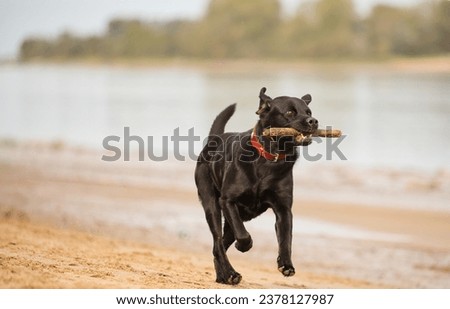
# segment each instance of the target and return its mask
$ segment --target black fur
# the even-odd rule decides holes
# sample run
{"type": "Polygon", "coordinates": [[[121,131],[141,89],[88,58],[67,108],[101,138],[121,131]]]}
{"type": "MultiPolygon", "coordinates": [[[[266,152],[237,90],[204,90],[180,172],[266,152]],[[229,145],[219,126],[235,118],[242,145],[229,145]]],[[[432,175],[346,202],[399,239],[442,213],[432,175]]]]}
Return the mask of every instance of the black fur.
{"type": "MultiPolygon", "coordinates": [[[[242,277],[231,265],[226,254],[227,249],[235,242],[235,247],[243,253],[251,249],[253,242],[243,223],[257,217],[271,207],[276,217],[275,228],[279,247],[277,261],[279,271],[285,276],[291,276],[296,273],[291,260],[293,183],[292,168],[298,156],[292,137],[272,138],[262,137],[262,129],[272,127],[291,127],[306,134],[311,133],[318,128],[318,121],[312,117],[308,105],[311,101],[311,95],[306,95],[301,98],[283,96],[273,99],[265,94],[266,88],[262,88],[259,95],[260,103],[257,112],[259,119],[254,129],[257,136],[264,149],[272,153],[286,153],[285,158],[275,162],[262,158],[249,141],[253,129],[240,133],[224,133],[225,125],[235,111],[235,104],[229,106],[217,116],[212,125],[208,142],[199,156],[195,173],[195,178],[199,197],[204,209],[207,222],[213,237],[213,252],[217,283],[238,284],[242,277]],[[222,227],[222,214],[225,219],[222,227]]],[[[301,145],[305,146],[311,144],[311,139],[305,139],[301,145]]]]}

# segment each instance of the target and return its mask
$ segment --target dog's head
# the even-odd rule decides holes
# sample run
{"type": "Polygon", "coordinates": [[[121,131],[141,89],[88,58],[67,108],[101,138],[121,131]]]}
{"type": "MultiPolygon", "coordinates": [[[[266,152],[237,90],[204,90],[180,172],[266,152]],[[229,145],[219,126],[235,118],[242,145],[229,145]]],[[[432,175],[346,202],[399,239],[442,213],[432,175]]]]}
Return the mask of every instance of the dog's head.
{"type": "Polygon", "coordinates": [[[277,97],[273,99],[265,94],[267,88],[263,87],[260,92],[259,97],[260,99],[259,110],[255,113],[259,115],[261,124],[263,128],[276,127],[292,128],[302,133],[305,137],[300,144],[302,146],[306,146],[312,143],[311,134],[318,129],[318,120],[312,117],[312,113],[309,105],[312,99],[311,95],[307,94],[300,98],[284,96],[277,97]]]}

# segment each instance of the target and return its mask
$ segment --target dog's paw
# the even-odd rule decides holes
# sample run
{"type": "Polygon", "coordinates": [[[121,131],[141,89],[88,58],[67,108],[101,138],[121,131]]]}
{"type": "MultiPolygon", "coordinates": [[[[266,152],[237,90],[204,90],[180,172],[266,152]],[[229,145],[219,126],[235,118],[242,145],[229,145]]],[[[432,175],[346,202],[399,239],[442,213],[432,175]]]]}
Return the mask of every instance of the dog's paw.
{"type": "Polygon", "coordinates": [[[228,284],[235,285],[239,284],[242,278],[242,277],[239,273],[235,273],[233,274],[228,278],[227,283],[228,284]]]}
{"type": "Polygon", "coordinates": [[[242,277],[239,273],[235,272],[230,273],[227,277],[219,278],[219,276],[216,280],[217,283],[229,284],[230,285],[235,285],[239,284],[242,278],[242,277]]]}
{"type": "Polygon", "coordinates": [[[253,244],[252,238],[249,235],[249,237],[245,239],[237,240],[235,244],[236,249],[242,252],[246,252],[250,250],[252,248],[253,244]]]}
{"type": "Polygon", "coordinates": [[[283,275],[287,277],[294,276],[295,274],[295,270],[293,266],[290,266],[285,265],[278,267],[278,269],[283,275]]]}

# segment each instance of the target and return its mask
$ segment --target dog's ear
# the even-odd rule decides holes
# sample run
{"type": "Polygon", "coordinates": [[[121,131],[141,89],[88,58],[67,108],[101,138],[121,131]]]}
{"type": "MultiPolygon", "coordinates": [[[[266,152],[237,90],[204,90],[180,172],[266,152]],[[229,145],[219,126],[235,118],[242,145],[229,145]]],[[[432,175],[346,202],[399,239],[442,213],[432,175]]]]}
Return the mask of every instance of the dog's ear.
{"type": "Polygon", "coordinates": [[[265,94],[266,90],[266,89],[264,86],[260,91],[259,97],[260,99],[259,108],[256,114],[259,115],[265,111],[267,111],[270,109],[272,98],[271,98],[265,94]]]}
{"type": "Polygon", "coordinates": [[[308,106],[309,104],[312,100],[312,98],[310,94],[307,94],[305,95],[301,98],[308,106]]]}

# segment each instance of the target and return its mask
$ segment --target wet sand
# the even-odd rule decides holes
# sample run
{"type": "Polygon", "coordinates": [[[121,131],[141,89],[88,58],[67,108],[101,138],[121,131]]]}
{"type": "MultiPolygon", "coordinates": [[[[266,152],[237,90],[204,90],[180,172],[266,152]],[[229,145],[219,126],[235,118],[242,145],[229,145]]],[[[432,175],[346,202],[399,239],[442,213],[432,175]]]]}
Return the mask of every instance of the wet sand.
{"type": "MultiPolygon", "coordinates": [[[[229,287],[215,283],[209,231],[196,195],[192,177],[194,163],[190,162],[157,163],[153,162],[123,162],[109,163],[101,161],[98,153],[59,145],[38,144],[28,145],[3,143],[0,147],[0,288],[218,288],[229,287]]],[[[296,188],[294,208],[295,217],[293,253],[296,276],[285,279],[276,269],[276,241],[273,229],[273,214],[269,213],[248,223],[248,228],[254,240],[254,246],[250,252],[243,254],[230,247],[229,255],[231,262],[244,278],[239,288],[450,288],[450,211],[436,209],[397,207],[388,204],[368,205],[364,201],[334,202],[320,197],[302,196],[302,188],[296,188]]],[[[424,198],[433,194],[428,191],[423,191],[424,198]]]]}

